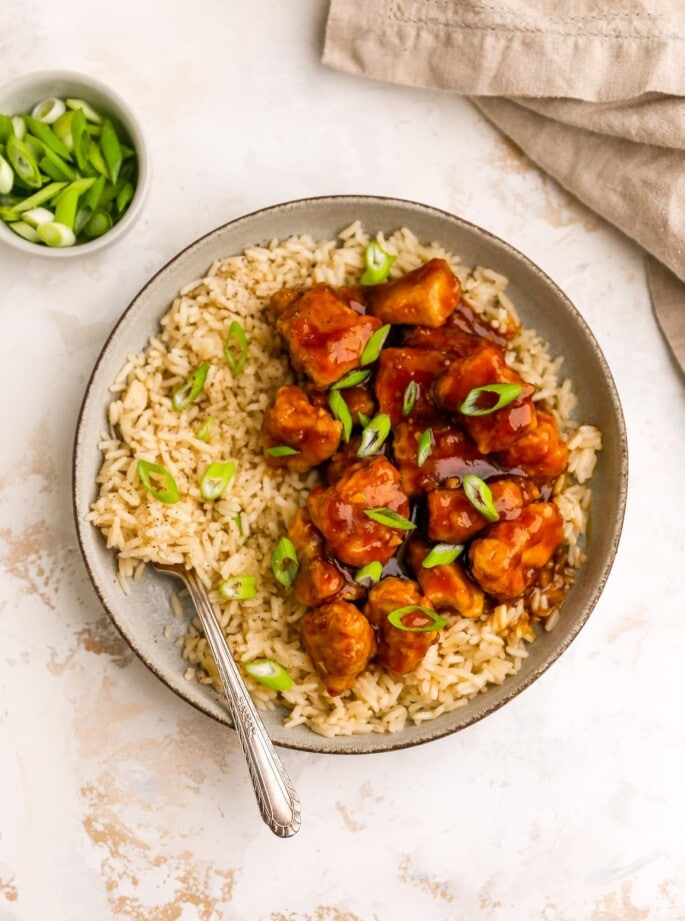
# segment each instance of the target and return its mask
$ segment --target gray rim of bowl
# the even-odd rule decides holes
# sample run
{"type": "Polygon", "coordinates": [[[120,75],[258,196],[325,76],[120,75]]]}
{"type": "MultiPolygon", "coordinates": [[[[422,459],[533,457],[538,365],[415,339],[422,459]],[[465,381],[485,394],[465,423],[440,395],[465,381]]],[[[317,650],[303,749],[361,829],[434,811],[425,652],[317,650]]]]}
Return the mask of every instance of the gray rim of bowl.
{"type": "Polygon", "coordinates": [[[112,339],[143,292],[174,262],[195,246],[219,231],[242,221],[262,214],[288,210],[314,203],[359,202],[360,206],[370,202],[412,207],[445,218],[483,235],[508,249],[524,262],[529,270],[542,277],[564,302],[584,331],[602,368],[619,431],[620,481],[617,488],[618,513],[611,538],[611,548],[594,590],[582,614],[569,634],[538,667],[534,669],[522,684],[499,701],[486,706],[458,726],[437,727],[420,740],[403,741],[390,738],[388,744],[377,750],[367,750],[361,747],[341,749],[329,744],[331,740],[313,733],[317,742],[310,747],[278,740],[279,747],[322,754],[380,754],[424,744],[465,729],[499,709],[531,685],[565,652],[588,620],[602,593],[616,556],[624,521],[627,492],[628,464],[627,439],[624,417],[615,382],[599,344],[584,319],[567,296],[545,272],[523,253],[494,234],[445,210],[409,200],[382,196],[356,195],[327,195],[287,201],[246,213],[217,227],[193,241],[172,257],[144,284],[125,309],[104,343],[87,384],[76,427],[72,465],[72,507],[81,554],[92,584],[106,612],[122,637],[149,669],[175,694],[195,709],[230,728],[234,728],[228,719],[220,719],[200,703],[189,700],[174,687],[119,625],[115,614],[106,603],[92,571],[82,534],[85,523],[80,521],[76,490],[78,453],[83,415],[95,376],[112,339]]]}
{"type": "Polygon", "coordinates": [[[89,242],[63,248],[42,246],[24,240],[0,222],[2,232],[10,246],[29,255],[52,258],[67,258],[92,254],[115,242],[128,232],[139,216],[148,194],[150,179],[150,165],[141,125],[137,115],[119,93],[97,78],[77,71],[61,70],[41,70],[19,76],[0,87],[0,93],[16,90],[41,80],[70,81],[92,87],[112,102],[122,114],[116,116],[119,121],[125,120],[138,157],[138,179],[134,196],[122,219],[103,235],[89,242]],[[12,236],[7,237],[5,231],[12,236]]]}

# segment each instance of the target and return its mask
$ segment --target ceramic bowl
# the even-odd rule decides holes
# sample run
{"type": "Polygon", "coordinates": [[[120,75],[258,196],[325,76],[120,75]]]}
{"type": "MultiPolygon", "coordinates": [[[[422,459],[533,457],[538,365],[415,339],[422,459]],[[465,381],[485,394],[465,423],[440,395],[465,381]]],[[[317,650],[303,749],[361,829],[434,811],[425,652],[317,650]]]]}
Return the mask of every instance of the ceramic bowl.
{"type": "Polygon", "coordinates": [[[423,743],[457,731],[496,710],[537,679],[572,642],[596,605],[616,553],[624,513],[627,478],[626,435],[621,407],[609,368],[591,331],[564,293],[527,257],[491,234],[448,213],[407,201],[359,196],[345,196],[300,200],[268,208],[232,221],[191,244],[156,274],[127,308],[100,355],[87,388],[76,433],[74,460],[74,507],[81,549],[95,588],[116,626],[147,665],[176,693],[205,714],[231,725],[223,700],[209,687],[184,680],[185,665],[176,646],[163,636],[169,620],[169,597],[180,585],[149,567],[130,598],[123,595],[117,581],[114,554],[106,549],[102,535],[84,519],[96,493],[95,479],[102,460],[98,448],[99,432],[107,430],[108,388],[129,355],[142,350],[180,288],[204,273],[215,259],[241,252],[245,247],[305,232],[317,239],[329,239],[358,217],[369,230],[389,233],[402,226],[408,226],[422,241],[438,240],[467,264],[488,266],[510,278],[509,292],[518,306],[524,324],[537,330],[565,360],[563,372],[575,382],[579,400],[577,417],[602,429],[604,443],[592,482],[593,504],[586,548],[587,561],[580,569],[555,629],[540,634],[518,673],[469,701],[465,707],[417,726],[412,725],[397,733],[323,739],[304,726],[285,730],[279,709],[263,715],[272,740],[286,747],[321,752],[350,753],[378,752],[423,743]]]}
{"type": "Polygon", "coordinates": [[[134,196],[122,218],[105,234],[88,242],[66,247],[52,247],[29,242],[16,234],[4,222],[0,220],[0,241],[28,254],[54,259],[74,258],[98,251],[120,239],[130,230],[141,214],[150,184],[150,171],[148,151],[140,123],[133,110],[117,93],[95,78],[70,71],[48,70],[29,74],[19,77],[0,88],[0,113],[11,115],[30,112],[39,101],[48,97],[81,98],[90,103],[99,111],[109,116],[116,128],[123,129],[137,153],[138,163],[138,179],[134,196]]]}

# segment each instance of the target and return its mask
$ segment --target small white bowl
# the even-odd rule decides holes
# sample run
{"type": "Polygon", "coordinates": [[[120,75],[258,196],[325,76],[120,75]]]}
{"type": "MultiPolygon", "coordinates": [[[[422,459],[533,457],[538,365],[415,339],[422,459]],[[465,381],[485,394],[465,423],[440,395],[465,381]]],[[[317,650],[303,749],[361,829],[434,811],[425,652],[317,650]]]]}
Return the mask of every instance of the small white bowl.
{"type": "Polygon", "coordinates": [[[31,73],[18,78],[0,88],[0,113],[12,115],[30,112],[37,103],[48,97],[74,97],[83,99],[111,118],[116,127],[123,128],[136,152],[138,160],[138,178],[134,196],[122,218],[106,234],[86,243],[78,243],[69,247],[52,247],[29,242],[15,234],[4,221],[0,221],[0,240],[25,253],[53,258],[66,258],[85,255],[100,250],[121,238],[129,231],[140,215],[149,188],[150,174],[148,151],[138,119],[127,103],[115,92],[95,78],[70,71],[54,70],[31,73]]]}

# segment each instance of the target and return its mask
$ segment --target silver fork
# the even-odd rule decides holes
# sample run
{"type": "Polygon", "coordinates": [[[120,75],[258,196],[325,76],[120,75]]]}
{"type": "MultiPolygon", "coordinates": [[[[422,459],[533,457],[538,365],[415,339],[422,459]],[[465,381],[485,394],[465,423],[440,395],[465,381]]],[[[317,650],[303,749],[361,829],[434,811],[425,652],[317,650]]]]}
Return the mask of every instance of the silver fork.
{"type": "Polygon", "coordinates": [[[298,831],[301,821],[301,805],[291,781],[272,744],[248,691],[228,645],[205,588],[196,572],[181,565],[154,564],[159,571],[176,576],[184,581],[197,611],[217,667],[227,699],[230,711],[247,763],[262,818],[272,831],[280,837],[291,837],[298,831]]]}

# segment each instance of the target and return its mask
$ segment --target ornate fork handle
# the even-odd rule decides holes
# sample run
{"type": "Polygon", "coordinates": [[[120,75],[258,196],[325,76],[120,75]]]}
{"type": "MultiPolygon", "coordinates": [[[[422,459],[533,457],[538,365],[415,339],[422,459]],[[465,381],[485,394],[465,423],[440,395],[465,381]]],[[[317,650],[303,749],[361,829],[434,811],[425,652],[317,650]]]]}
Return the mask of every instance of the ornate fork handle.
{"type": "Polygon", "coordinates": [[[262,818],[275,834],[281,837],[290,837],[299,830],[301,819],[300,802],[290,779],[267,734],[262,721],[254,705],[222,631],[204,586],[195,572],[178,567],[166,567],[161,571],[171,571],[185,582],[195,606],[216,663],[232,716],[247,762],[262,818]]]}

